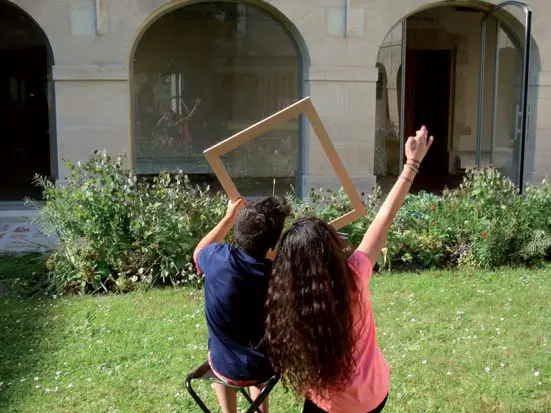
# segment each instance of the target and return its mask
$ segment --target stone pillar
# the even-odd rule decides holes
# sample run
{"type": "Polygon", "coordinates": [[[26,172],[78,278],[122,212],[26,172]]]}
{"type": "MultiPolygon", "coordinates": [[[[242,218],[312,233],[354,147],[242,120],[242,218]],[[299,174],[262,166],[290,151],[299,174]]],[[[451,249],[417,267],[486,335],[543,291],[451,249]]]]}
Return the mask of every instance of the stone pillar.
{"type": "MultiPolygon", "coordinates": [[[[314,104],[350,176],[360,192],[370,192],[375,184],[375,176],[373,175],[374,135],[377,68],[368,69],[364,67],[333,67],[327,68],[313,66],[308,81],[311,96],[314,104]]],[[[305,146],[306,156],[303,180],[303,188],[306,192],[313,187],[320,187],[338,189],[341,185],[324,153],[314,133],[310,130],[310,135],[305,146]]]]}
{"type": "Polygon", "coordinates": [[[130,146],[130,106],[128,72],[126,67],[109,67],[95,68],[90,66],[86,68],[72,68],[54,67],[54,78],[56,95],[57,145],[59,171],[58,180],[67,178],[68,170],[61,158],[66,158],[74,162],[87,160],[92,152],[96,150],[106,150],[113,155],[124,153],[128,154],[130,146]]]}

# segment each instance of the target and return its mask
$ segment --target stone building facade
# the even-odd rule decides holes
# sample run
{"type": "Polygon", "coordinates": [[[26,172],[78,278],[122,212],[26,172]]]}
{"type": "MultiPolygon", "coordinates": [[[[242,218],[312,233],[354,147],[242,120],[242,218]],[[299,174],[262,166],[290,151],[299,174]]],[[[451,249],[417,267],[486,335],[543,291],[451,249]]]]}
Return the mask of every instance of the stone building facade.
{"type": "MultiPolygon", "coordinates": [[[[361,191],[370,191],[377,181],[391,180],[400,170],[400,142],[424,122],[435,133],[438,143],[424,166],[422,185],[437,189],[452,183],[465,167],[493,164],[518,181],[522,109],[522,84],[525,22],[523,10],[510,5],[488,17],[483,87],[480,82],[481,20],[496,3],[465,0],[259,0],[229,1],[161,0],[0,0],[0,60],[10,63],[0,65],[1,172],[0,201],[15,200],[33,193],[28,184],[34,172],[62,181],[68,172],[61,158],[84,161],[94,150],[103,149],[115,154],[126,153],[132,166],[143,176],[177,168],[208,183],[213,179],[201,153],[203,149],[303,97],[311,96],[353,180],[361,191]],[[484,105],[478,106],[479,90],[483,88],[484,105]],[[481,134],[477,145],[477,132],[481,118],[481,134]]],[[[252,195],[298,189],[301,193],[314,186],[335,187],[339,185],[318,143],[305,123],[297,119],[240,149],[225,160],[241,191],[252,195]]],[[[528,0],[533,13],[530,67],[528,71],[527,127],[524,161],[525,182],[538,181],[551,173],[551,42],[551,27],[544,22],[551,17],[551,1],[528,0]]]]}

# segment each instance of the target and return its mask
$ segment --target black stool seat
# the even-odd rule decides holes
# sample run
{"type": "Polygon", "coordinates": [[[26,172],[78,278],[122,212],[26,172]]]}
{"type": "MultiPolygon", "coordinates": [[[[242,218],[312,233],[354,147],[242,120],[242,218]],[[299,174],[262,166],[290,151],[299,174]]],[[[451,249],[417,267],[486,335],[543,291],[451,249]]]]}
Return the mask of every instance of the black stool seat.
{"type": "Polygon", "coordinates": [[[254,386],[263,386],[263,388],[256,400],[253,401],[247,392],[245,387],[231,385],[227,383],[215,376],[207,360],[195,370],[186,377],[186,389],[197,404],[205,413],[211,413],[192,387],[192,381],[197,380],[209,380],[237,390],[241,393],[250,404],[250,406],[245,413],[262,413],[259,407],[273,389],[279,380],[279,375],[274,375],[267,381],[263,383],[260,382],[254,386]]]}

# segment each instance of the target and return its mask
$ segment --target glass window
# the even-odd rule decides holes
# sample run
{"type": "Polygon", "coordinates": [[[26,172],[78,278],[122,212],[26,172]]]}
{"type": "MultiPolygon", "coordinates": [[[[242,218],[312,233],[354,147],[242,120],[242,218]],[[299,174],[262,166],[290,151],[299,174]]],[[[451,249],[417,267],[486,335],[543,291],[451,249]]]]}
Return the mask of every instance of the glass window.
{"type": "MultiPolygon", "coordinates": [[[[177,9],[159,18],[145,33],[137,46],[134,58],[132,83],[133,105],[134,166],[138,174],[157,174],[164,170],[172,171],[179,169],[204,182],[215,183],[208,164],[202,153],[205,149],[298,100],[300,76],[299,57],[290,35],[275,18],[257,7],[227,2],[206,2],[177,9]]],[[[223,161],[242,195],[269,195],[274,189],[274,178],[277,193],[286,193],[296,183],[299,158],[299,121],[294,120],[224,156],[223,161]]]]}
{"type": "Polygon", "coordinates": [[[400,120],[402,49],[403,45],[402,36],[402,21],[390,31],[380,47],[377,66],[378,70],[376,113],[375,150],[374,172],[378,183],[384,190],[388,189],[400,171],[400,120]]]}

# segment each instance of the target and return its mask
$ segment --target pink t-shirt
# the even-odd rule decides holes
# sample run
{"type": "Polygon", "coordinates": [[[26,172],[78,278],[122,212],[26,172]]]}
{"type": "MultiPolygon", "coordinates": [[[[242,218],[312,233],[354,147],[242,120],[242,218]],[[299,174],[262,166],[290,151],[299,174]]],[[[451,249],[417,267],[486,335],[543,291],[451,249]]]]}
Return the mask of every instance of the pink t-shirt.
{"type": "Polygon", "coordinates": [[[354,356],[357,367],[350,380],[345,391],[331,394],[330,398],[324,399],[312,393],[311,400],[322,409],[330,413],[366,413],[376,408],[383,402],[389,391],[390,373],[389,368],[377,343],[375,322],[370,299],[369,284],[372,274],[372,266],[367,256],[359,251],[355,251],[349,259],[348,264],[357,278],[358,284],[361,290],[361,299],[359,305],[364,308],[354,308],[355,319],[354,324],[358,339],[354,356]]]}

